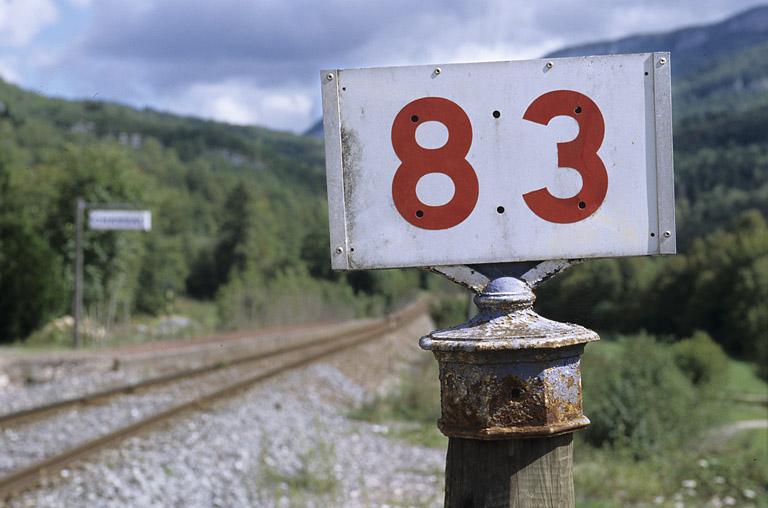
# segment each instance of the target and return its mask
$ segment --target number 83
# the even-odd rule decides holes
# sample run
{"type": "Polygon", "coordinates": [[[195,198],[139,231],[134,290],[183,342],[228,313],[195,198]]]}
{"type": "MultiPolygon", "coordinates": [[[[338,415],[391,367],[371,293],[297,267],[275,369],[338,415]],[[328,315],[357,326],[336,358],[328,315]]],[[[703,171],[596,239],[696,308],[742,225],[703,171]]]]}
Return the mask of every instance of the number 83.
{"type": "MultiPolygon", "coordinates": [[[[440,97],[424,97],[411,102],[401,109],[394,119],[391,132],[392,146],[401,163],[395,173],[392,183],[392,197],[397,210],[406,221],[417,227],[430,230],[448,229],[461,223],[471,214],[478,202],[479,184],[476,172],[466,158],[472,143],[472,125],[465,111],[453,101],[440,97]],[[428,173],[441,173],[451,178],[455,189],[453,197],[449,202],[439,206],[431,206],[424,203],[417,197],[416,188],[419,179],[428,173]],[[448,129],[448,140],[443,146],[433,149],[421,147],[416,140],[416,131],[419,125],[428,121],[438,121],[448,129]]],[[[604,119],[598,106],[586,95],[570,90],[555,90],[537,97],[529,106],[523,116],[524,120],[546,125],[556,116],[569,116],[578,122],[579,134],[571,141],[557,144],[558,167],[575,169],[582,177],[582,187],[574,196],[566,198],[554,197],[545,187],[522,194],[527,207],[540,218],[553,223],[568,224],[584,220],[595,212],[603,202],[607,191],[608,181],[605,165],[597,153],[604,138],[604,119]]]]}

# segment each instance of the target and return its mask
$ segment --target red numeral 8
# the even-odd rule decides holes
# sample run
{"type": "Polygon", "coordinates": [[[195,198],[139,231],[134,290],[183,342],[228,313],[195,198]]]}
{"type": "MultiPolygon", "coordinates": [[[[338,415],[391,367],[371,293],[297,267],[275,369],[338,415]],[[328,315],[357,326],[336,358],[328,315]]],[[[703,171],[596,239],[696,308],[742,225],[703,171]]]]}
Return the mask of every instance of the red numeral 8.
{"type": "Polygon", "coordinates": [[[466,219],[474,209],[478,199],[479,185],[475,171],[465,158],[472,144],[472,128],[469,118],[462,108],[448,99],[437,97],[425,97],[410,102],[397,115],[393,123],[391,134],[393,148],[401,163],[394,176],[392,184],[392,195],[396,208],[405,220],[417,227],[430,230],[439,230],[454,227],[466,219]],[[441,173],[451,178],[454,185],[454,195],[448,203],[438,206],[425,205],[417,196],[416,187],[420,178],[431,173],[441,173]],[[429,121],[438,121],[448,129],[448,140],[442,147],[434,149],[423,148],[416,141],[416,129],[420,124],[429,121]]]}

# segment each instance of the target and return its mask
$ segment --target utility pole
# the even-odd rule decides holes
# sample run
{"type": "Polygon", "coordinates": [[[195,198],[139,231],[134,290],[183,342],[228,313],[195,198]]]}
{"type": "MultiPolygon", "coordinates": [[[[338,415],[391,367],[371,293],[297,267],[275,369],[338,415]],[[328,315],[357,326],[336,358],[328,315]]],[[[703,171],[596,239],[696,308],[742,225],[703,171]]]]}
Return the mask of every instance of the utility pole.
{"type": "Polygon", "coordinates": [[[509,275],[491,280],[475,298],[480,314],[458,327],[435,331],[420,340],[421,347],[434,353],[439,363],[441,390],[441,417],[437,425],[449,439],[446,467],[445,508],[566,508],[574,506],[572,459],[572,432],[590,424],[582,411],[580,358],[586,343],[599,340],[597,334],[580,326],[552,321],[539,316],[531,309],[535,298],[529,284],[509,275]]]}
{"type": "Polygon", "coordinates": [[[75,248],[73,310],[73,316],[74,320],[73,329],[73,347],[78,349],[81,345],[80,327],[82,319],[82,295],[83,273],[83,249],[82,242],[84,213],[86,206],[84,199],[77,197],[75,208],[75,248]]]}

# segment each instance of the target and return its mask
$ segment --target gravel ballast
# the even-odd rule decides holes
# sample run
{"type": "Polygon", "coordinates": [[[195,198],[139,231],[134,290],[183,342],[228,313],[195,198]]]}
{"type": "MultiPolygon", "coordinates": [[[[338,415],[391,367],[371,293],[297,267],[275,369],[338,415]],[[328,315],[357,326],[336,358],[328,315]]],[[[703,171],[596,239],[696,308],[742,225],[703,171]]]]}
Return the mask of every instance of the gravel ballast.
{"type": "Polygon", "coordinates": [[[320,507],[442,506],[444,450],[417,446],[387,437],[388,427],[349,419],[348,411],[390,384],[405,362],[429,353],[418,350],[417,338],[432,328],[426,316],[383,338],[337,354],[323,361],[272,378],[239,395],[186,415],[124,442],[120,447],[93,455],[90,459],[49,479],[43,487],[27,492],[10,501],[10,506],[187,507],[313,506],[320,507]]]}

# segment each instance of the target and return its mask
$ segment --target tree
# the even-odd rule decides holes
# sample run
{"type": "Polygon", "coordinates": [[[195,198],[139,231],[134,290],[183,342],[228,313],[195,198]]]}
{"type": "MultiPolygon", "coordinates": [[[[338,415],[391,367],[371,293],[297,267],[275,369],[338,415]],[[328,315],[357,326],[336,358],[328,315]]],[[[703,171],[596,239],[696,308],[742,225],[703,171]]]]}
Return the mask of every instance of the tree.
{"type": "Polygon", "coordinates": [[[60,258],[38,232],[33,231],[28,225],[16,221],[7,214],[0,216],[0,341],[10,341],[25,337],[67,306],[69,302],[69,294],[61,280],[62,263],[60,258]]]}
{"type": "Polygon", "coordinates": [[[280,242],[278,232],[281,224],[274,215],[267,195],[256,193],[251,186],[242,181],[233,188],[226,201],[223,219],[214,253],[214,257],[217,279],[217,287],[225,284],[234,273],[242,273],[251,268],[257,269],[268,278],[284,260],[283,246],[280,242]]]}
{"type": "Polygon", "coordinates": [[[152,314],[166,311],[169,304],[173,302],[175,296],[183,291],[187,270],[180,238],[164,236],[159,233],[149,233],[146,243],[146,248],[138,279],[139,290],[136,294],[135,301],[135,306],[137,310],[152,314]]]}

